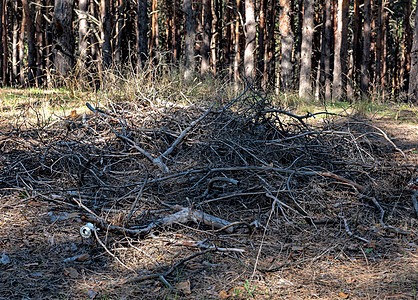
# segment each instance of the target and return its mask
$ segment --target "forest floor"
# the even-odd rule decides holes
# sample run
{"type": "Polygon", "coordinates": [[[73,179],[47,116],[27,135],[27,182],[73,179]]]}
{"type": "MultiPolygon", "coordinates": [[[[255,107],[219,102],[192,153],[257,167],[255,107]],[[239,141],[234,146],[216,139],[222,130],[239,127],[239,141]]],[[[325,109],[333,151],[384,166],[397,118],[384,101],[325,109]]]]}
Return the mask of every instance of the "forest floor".
{"type": "Polygon", "coordinates": [[[53,118],[30,98],[17,105],[8,105],[21,96],[20,90],[2,90],[0,96],[3,104],[0,116],[0,299],[418,299],[418,213],[414,209],[408,182],[418,176],[418,116],[416,108],[403,109],[395,114],[389,108],[387,114],[359,116],[341,113],[312,116],[275,108],[261,95],[248,92],[215,108],[176,105],[168,103],[153,106],[122,103],[95,108],[58,106],[66,114],[53,118]],[[94,228],[90,238],[82,239],[79,229],[90,222],[94,228]],[[183,211],[189,212],[185,220],[180,216],[183,211]]]}

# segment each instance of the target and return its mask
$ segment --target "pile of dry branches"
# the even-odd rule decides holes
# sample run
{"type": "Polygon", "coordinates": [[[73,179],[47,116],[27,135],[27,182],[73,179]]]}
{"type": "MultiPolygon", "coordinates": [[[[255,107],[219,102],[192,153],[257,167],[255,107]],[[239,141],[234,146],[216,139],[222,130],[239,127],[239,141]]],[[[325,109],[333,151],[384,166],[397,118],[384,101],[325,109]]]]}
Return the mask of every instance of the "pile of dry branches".
{"type": "MultiPolygon", "coordinates": [[[[66,207],[78,208],[84,213],[83,220],[119,236],[145,237],[159,230],[176,230],[176,224],[182,223],[213,234],[234,234],[248,235],[260,233],[268,234],[281,226],[307,226],[313,228],[324,225],[340,227],[342,232],[367,244],[377,231],[398,234],[409,234],[397,224],[396,217],[385,215],[397,204],[400,213],[415,214],[405,187],[418,168],[405,160],[405,155],[382,130],[366,122],[325,112],[314,114],[299,115],[274,107],[268,96],[247,89],[240,96],[226,104],[217,103],[206,109],[169,103],[139,106],[126,103],[103,106],[86,103],[91,113],[81,116],[75,115],[43,127],[13,128],[0,135],[0,183],[1,193],[17,192],[23,199],[35,199],[54,202],[66,207]],[[359,225],[373,230],[358,232],[359,225]]],[[[194,245],[207,250],[223,250],[209,243],[194,245]]]]}

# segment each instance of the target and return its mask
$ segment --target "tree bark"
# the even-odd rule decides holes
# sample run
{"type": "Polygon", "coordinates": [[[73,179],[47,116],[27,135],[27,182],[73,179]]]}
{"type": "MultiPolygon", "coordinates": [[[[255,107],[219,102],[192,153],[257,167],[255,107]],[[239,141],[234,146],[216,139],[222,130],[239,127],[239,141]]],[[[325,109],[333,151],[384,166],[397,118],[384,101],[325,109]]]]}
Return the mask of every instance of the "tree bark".
{"type": "Polygon", "coordinates": [[[111,45],[111,25],[110,4],[110,0],[101,0],[101,20],[102,24],[101,29],[102,51],[102,59],[104,68],[109,68],[111,65],[112,56],[111,45]]]}
{"type": "Polygon", "coordinates": [[[232,19],[231,8],[230,10],[232,0],[226,0],[225,7],[226,5],[226,12],[225,17],[226,29],[225,27],[226,33],[226,41],[224,44],[224,58],[225,66],[228,71],[228,75],[231,75],[231,70],[232,72],[231,66],[232,36],[233,36],[232,31],[232,23],[233,23],[232,19]]]}
{"type": "Polygon", "coordinates": [[[267,79],[267,85],[270,81],[270,83],[275,84],[276,58],[276,46],[275,31],[276,23],[277,1],[275,0],[271,0],[267,10],[268,14],[268,20],[270,20],[267,39],[265,52],[267,59],[265,59],[264,67],[267,71],[268,78],[267,79]]]}
{"type": "Polygon", "coordinates": [[[150,58],[154,57],[156,53],[157,52],[155,52],[159,45],[159,38],[158,17],[158,4],[157,0],[152,0],[151,7],[151,34],[149,44],[149,52],[150,58]]]}
{"type": "Polygon", "coordinates": [[[173,62],[175,63],[179,60],[180,54],[179,32],[179,27],[178,8],[179,4],[178,0],[173,0],[173,5],[172,26],[172,44],[173,58],[173,62]]]}
{"type": "Polygon", "coordinates": [[[331,60],[332,38],[333,29],[332,16],[332,5],[331,0],[325,0],[324,14],[323,29],[321,47],[320,70],[320,85],[323,86],[323,97],[326,102],[331,101],[331,81],[330,77],[331,71],[331,60]]]}
{"type": "MultiPolygon", "coordinates": [[[[94,28],[95,32],[89,36],[90,40],[91,56],[91,63],[89,68],[93,74],[93,82],[95,88],[99,88],[102,82],[103,69],[102,66],[102,56],[100,53],[100,42],[97,36],[97,33],[100,32],[100,28],[94,28]]],[[[98,2],[94,0],[90,0],[90,13],[94,18],[98,20],[100,19],[99,14],[98,2]]]]}
{"type": "MultiPolygon", "coordinates": [[[[25,85],[24,63],[25,47],[25,41],[26,21],[26,13],[22,13],[22,17],[20,30],[19,39],[19,68],[20,74],[19,72],[20,83],[22,86],[25,85]]],[[[23,11],[23,6],[22,9],[23,11]]]]}
{"type": "Polygon", "coordinates": [[[267,76],[267,70],[265,67],[266,56],[265,58],[266,50],[265,44],[267,41],[267,19],[266,21],[267,15],[267,0],[260,0],[259,19],[258,43],[257,73],[261,74],[261,85],[264,90],[266,88],[267,76]]]}
{"type": "Polygon", "coordinates": [[[87,36],[88,28],[87,18],[88,6],[88,0],[79,0],[79,15],[78,13],[79,19],[79,69],[80,79],[83,79],[85,74],[84,73],[86,69],[86,63],[88,44],[87,36]]]}
{"type": "Polygon", "coordinates": [[[234,79],[235,85],[237,88],[237,84],[240,79],[239,69],[241,58],[241,47],[240,40],[241,32],[240,28],[241,24],[240,25],[241,5],[241,0],[236,0],[236,9],[237,11],[235,24],[234,41],[234,48],[235,52],[234,61],[234,79]]]}
{"type": "Polygon", "coordinates": [[[346,98],[345,89],[345,80],[347,65],[347,43],[348,21],[348,10],[349,0],[338,0],[337,17],[337,26],[335,34],[334,60],[333,81],[332,99],[337,101],[346,98]]]}
{"type": "Polygon", "coordinates": [[[57,80],[61,83],[69,75],[73,68],[74,64],[74,39],[72,23],[73,21],[73,14],[74,0],[56,0],[54,7],[53,32],[53,43],[54,65],[56,74],[62,78],[57,80]]]}
{"type": "Polygon", "coordinates": [[[190,81],[194,74],[196,66],[194,48],[195,50],[196,28],[195,13],[193,9],[191,0],[184,0],[183,4],[184,4],[186,34],[185,41],[185,61],[184,78],[186,81],[190,81]]]}
{"type": "Polygon", "coordinates": [[[27,63],[28,71],[27,78],[29,86],[33,86],[35,84],[36,66],[36,57],[35,34],[35,28],[33,23],[33,19],[34,15],[32,1],[28,0],[22,0],[23,12],[25,16],[26,24],[27,48],[27,63]]]}
{"type": "Polygon", "coordinates": [[[411,53],[411,68],[409,82],[409,98],[412,103],[418,104],[418,14],[416,11],[415,18],[415,26],[412,46],[411,53]]]}
{"type": "Polygon", "coordinates": [[[361,70],[361,82],[360,86],[363,98],[367,98],[370,80],[370,69],[369,71],[370,63],[370,57],[371,35],[371,7],[370,0],[364,0],[364,29],[363,50],[361,70]]]}
{"type": "Polygon", "coordinates": [[[138,67],[142,70],[146,62],[147,58],[148,41],[147,36],[148,27],[147,4],[147,0],[138,0],[137,13],[137,53],[138,67]]]}
{"type": "Polygon", "coordinates": [[[18,4],[16,0],[12,5],[13,10],[12,15],[12,22],[13,26],[12,41],[12,80],[11,80],[13,84],[17,84],[18,83],[20,70],[19,69],[19,32],[18,17],[17,13],[18,9],[18,4]]]}
{"type": "Polygon", "coordinates": [[[290,15],[291,11],[291,4],[289,0],[280,0],[281,11],[279,19],[281,40],[281,63],[280,67],[281,71],[281,87],[283,91],[287,92],[291,89],[292,83],[292,68],[293,70],[292,62],[293,38],[293,33],[291,25],[290,15]]]}
{"type": "Polygon", "coordinates": [[[45,9],[43,8],[44,4],[44,0],[37,0],[37,4],[35,8],[35,29],[36,51],[36,75],[35,73],[36,80],[36,84],[39,88],[42,84],[44,79],[45,66],[46,68],[45,61],[45,43],[44,28],[45,24],[43,15],[45,9]]]}
{"type": "Polygon", "coordinates": [[[244,72],[245,76],[249,83],[253,83],[254,79],[255,65],[255,60],[254,55],[256,43],[256,32],[255,13],[254,0],[245,0],[245,21],[246,19],[245,28],[246,35],[245,38],[244,63],[244,72]]]}
{"type": "MultiPolygon", "coordinates": [[[[52,30],[53,28],[53,24],[48,22],[47,28],[44,33],[45,47],[44,51],[45,55],[45,68],[47,87],[50,88],[53,86],[52,79],[53,61],[52,53],[53,41],[53,34],[52,30]]],[[[50,2],[54,0],[46,0],[45,3],[45,16],[50,20],[54,19],[53,18],[53,4],[50,2]]]]}
{"type": "Polygon", "coordinates": [[[201,55],[201,75],[208,73],[210,69],[210,58],[209,51],[210,53],[211,30],[211,24],[212,20],[210,0],[202,0],[202,44],[200,53],[201,55]]]}
{"type": "Polygon", "coordinates": [[[385,60],[384,53],[385,25],[385,11],[384,13],[385,0],[377,0],[377,10],[376,43],[375,71],[375,81],[378,91],[379,92],[383,92],[384,86],[384,76],[385,78],[384,69],[384,62],[385,60]]]}
{"type": "Polygon", "coordinates": [[[312,95],[311,71],[312,67],[312,46],[314,31],[314,0],[304,0],[304,13],[302,29],[301,61],[300,73],[299,90],[299,98],[309,99],[312,95]]]}
{"type": "Polygon", "coordinates": [[[4,43],[3,34],[3,30],[4,10],[4,5],[3,0],[0,0],[0,70],[2,70],[2,72],[0,74],[0,79],[3,85],[4,85],[5,80],[4,69],[8,67],[4,64],[4,57],[3,59],[4,54],[3,44],[4,43]]]}
{"type": "Polygon", "coordinates": [[[1,26],[1,32],[0,36],[2,47],[3,52],[2,69],[3,86],[5,86],[9,84],[9,63],[8,34],[8,16],[7,1],[3,1],[2,6],[0,6],[0,10],[1,8],[3,13],[2,15],[1,26]]]}
{"type": "Polygon", "coordinates": [[[352,54],[350,57],[350,68],[347,78],[348,76],[347,97],[352,100],[355,96],[355,87],[357,83],[358,74],[361,66],[361,43],[360,45],[361,39],[361,28],[362,20],[360,12],[360,0],[354,0],[353,7],[353,22],[352,20],[353,25],[352,44],[352,54]]]}
{"type": "Polygon", "coordinates": [[[412,31],[409,19],[411,14],[412,8],[412,1],[406,1],[403,22],[404,26],[403,31],[403,38],[402,36],[403,41],[402,45],[404,45],[402,61],[402,65],[399,77],[400,77],[399,81],[401,84],[401,91],[407,91],[409,84],[409,76],[411,64],[411,60],[412,36],[412,31]]]}
{"type": "Polygon", "coordinates": [[[212,0],[211,3],[212,24],[211,31],[211,42],[210,46],[211,50],[211,58],[212,74],[216,74],[217,71],[218,59],[217,51],[218,47],[218,41],[219,37],[217,34],[219,25],[218,22],[219,21],[217,8],[218,4],[218,0],[212,0]]]}
{"type": "Polygon", "coordinates": [[[125,32],[124,25],[126,21],[125,20],[125,14],[126,4],[127,0],[118,0],[117,4],[118,6],[116,16],[117,14],[116,21],[116,36],[115,47],[114,54],[115,52],[114,62],[117,67],[121,67],[121,66],[123,59],[123,51],[122,51],[125,32]]]}

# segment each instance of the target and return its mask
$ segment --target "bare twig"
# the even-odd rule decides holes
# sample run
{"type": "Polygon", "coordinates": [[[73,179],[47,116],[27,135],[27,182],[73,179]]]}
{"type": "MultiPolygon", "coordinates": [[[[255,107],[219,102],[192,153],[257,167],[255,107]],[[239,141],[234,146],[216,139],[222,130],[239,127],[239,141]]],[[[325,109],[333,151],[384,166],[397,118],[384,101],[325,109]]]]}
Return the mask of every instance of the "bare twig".
{"type": "Polygon", "coordinates": [[[148,274],[149,275],[136,276],[129,278],[126,279],[121,282],[115,284],[122,285],[132,283],[140,282],[146,280],[156,279],[162,277],[160,276],[165,277],[169,275],[178,268],[182,265],[191,260],[197,257],[205,254],[209,252],[214,252],[217,250],[212,248],[208,248],[208,249],[202,251],[194,254],[178,262],[174,265],[168,270],[164,272],[160,273],[148,274]]]}
{"type": "Polygon", "coordinates": [[[370,244],[370,241],[364,238],[354,234],[353,233],[350,229],[348,223],[347,219],[344,216],[340,215],[339,216],[343,221],[345,228],[346,231],[348,235],[357,239],[367,244],[370,244]]]}
{"type": "Polygon", "coordinates": [[[167,150],[158,157],[159,160],[166,157],[171,154],[174,150],[183,140],[188,132],[193,129],[196,125],[208,115],[212,109],[214,104],[203,114],[203,115],[196,120],[193,121],[187,128],[182,131],[178,137],[167,150]]]}
{"type": "Polygon", "coordinates": [[[111,252],[101,240],[98,235],[96,231],[97,230],[93,230],[95,237],[99,244],[104,248],[106,252],[114,258],[120,264],[127,269],[136,273],[134,269],[131,268],[122,262],[116,255],[111,252]]]}
{"type": "Polygon", "coordinates": [[[125,221],[125,225],[128,224],[134,212],[135,206],[136,208],[137,203],[142,196],[144,189],[148,181],[148,177],[149,175],[147,173],[145,180],[144,179],[144,184],[141,186],[140,190],[137,195],[135,201],[133,202],[129,212],[127,216],[125,221]]]}

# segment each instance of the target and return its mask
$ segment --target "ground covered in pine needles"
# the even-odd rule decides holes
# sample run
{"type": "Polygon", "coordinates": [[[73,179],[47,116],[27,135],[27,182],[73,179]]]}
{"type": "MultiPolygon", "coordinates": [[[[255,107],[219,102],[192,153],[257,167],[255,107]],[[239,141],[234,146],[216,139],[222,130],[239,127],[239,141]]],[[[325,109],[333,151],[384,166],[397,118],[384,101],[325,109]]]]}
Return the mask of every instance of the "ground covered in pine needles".
{"type": "Polygon", "coordinates": [[[416,124],[398,126],[394,121],[366,119],[344,113],[333,114],[326,111],[301,115],[272,105],[267,95],[246,89],[240,96],[204,108],[159,102],[115,102],[87,103],[88,113],[74,111],[66,117],[42,122],[20,120],[0,122],[0,299],[363,299],[416,299],[418,291],[418,223],[408,183],[417,177],[418,153],[418,131],[416,110],[408,118],[416,124]],[[80,235],[82,227],[87,238],[80,235]]]}

